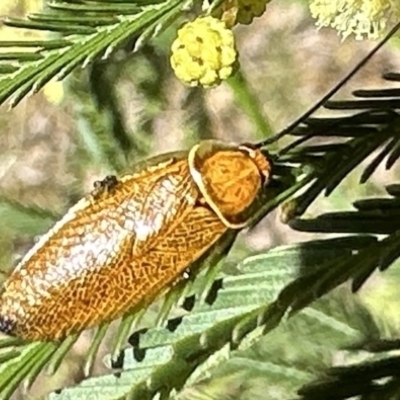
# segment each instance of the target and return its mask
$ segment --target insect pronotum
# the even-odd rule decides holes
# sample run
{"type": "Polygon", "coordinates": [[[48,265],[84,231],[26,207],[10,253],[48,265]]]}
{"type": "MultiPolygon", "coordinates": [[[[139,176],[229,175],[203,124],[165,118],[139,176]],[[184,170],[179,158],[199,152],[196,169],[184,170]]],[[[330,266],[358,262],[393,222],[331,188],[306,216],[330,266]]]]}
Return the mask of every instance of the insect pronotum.
{"type": "Polygon", "coordinates": [[[61,220],[41,238],[25,256],[5,282],[0,297],[0,331],[27,340],[57,340],[120,317],[141,301],[153,300],[160,291],[170,286],[229,229],[242,228],[247,222],[250,209],[262,187],[271,176],[271,163],[264,154],[248,145],[232,145],[214,141],[203,141],[178,158],[166,154],[161,162],[159,157],[132,174],[117,178],[111,175],[102,181],[96,182],[94,191],[71,208],[61,220]]]}

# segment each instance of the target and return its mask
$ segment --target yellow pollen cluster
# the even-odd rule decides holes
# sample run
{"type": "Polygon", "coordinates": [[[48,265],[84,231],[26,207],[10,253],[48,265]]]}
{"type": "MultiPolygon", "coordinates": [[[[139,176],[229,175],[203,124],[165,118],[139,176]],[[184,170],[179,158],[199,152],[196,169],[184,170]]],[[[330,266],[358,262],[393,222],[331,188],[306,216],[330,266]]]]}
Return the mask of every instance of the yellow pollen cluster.
{"type": "Polygon", "coordinates": [[[213,14],[214,16],[223,20],[227,23],[228,26],[233,26],[236,24],[244,24],[246,25],[251,24],[254,18],[259,17],[265,12],[267,4],[271,1],[269,0],[225,0],[220,7],[215,10],[213,14]]]}
{"type": "Polygon", "coordinates": [[[310,0],[310,11],[313,17],[317,19],[317,25],[321,27],[330,26],[337,30],[343,38],[353,34],[357,40],[365,38],[374,39],[379,38],[387,27],[389,21],[396,21],[400,15],[400,2],[397,0],[310,0]]]}
{"type": "Polygon", "coordinates": [[[198,18],[192,22],[185,24],[178,32],[178,36],[172,46],[171,64],[177,77],[182,81],[191,86],[196,86],[201,85],[205,87],[212,87],[217,85],[223,80],[228,78],[233,72],[237,62],[237,55],[234,38],[232,31],[226,27],[225,23],[218,19],[208,16],[198,18]]]}

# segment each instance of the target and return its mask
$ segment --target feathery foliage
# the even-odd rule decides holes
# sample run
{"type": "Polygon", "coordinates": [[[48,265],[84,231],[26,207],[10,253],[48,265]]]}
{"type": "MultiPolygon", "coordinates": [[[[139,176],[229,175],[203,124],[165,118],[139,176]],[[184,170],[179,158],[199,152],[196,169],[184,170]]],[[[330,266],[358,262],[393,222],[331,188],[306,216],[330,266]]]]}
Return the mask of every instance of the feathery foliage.
{"type": "MultiPolygon", "coordinates": [[[[302,386],[297,394],[307,400],[322,398],[328,389],[333,398],[346,398],[371,391],[387,396],[399,389],[396,371],[398,358],[384,352],[391,350],[374,320],[353,298],[321,297],[348,280],[352,280],[352,291],[359,290],[375,269],[386,270],[400,257],[400,235],[397,221],[400,215],[400,190],[397,184],[387,186],[388,197],[355,201],[355,211],[328,213],[312,219],[301,217],[321,194],[329,196],[348,175],[374,153],[376,157],[364,167],[360,182],[365,183],[383,161],[388,170],[393,167],[400,156],[399,108],[400,89],[356,90],[356,100],[324,102],[325,109],[351,111],[349,116],[309,117],[286,134],[293,139],[287,147],[272,153],[275,163],[274,183],[266,190],[252,222],[256,224],[268,213],[284,203],[283,217],[294,230],[311,232],[344,234],[339,237],[279,247],[244,259],[236,265],[236,273],[221,272],[224,260],[237,235],[229,231],[206,256],[193,266],[193,278],[168,292],[153,324],[137,331],[146,310],[137,309],[123,317],[104,362],[119,373],[84,380],[76,386],[51,395],[52,399],[86,399],[95,392],[95,399],[115,399],[125,397],[137,399],[167,398],[204,378],[209,372],[269,335],[276,345],[270,352],[268,362],[256,364],[272,382],[292,379],[285,398],[293,398],[293,392],[302,386]],[[341,345],[350,348],[355,343],[363,343],[353,352],[368,351],[368,359],[352,366],[328,369],[324,377],[316,379],[319,371],[330,366],[330,361],[322,362],[314,354],[327,356],[326,348],[338,350],[341,345]],[[287,341],[296,339],[296,333],[306,331],[311,343],[319,334],[321,340],[309,345],[311,361],[309,369],[298,355],[292,359],[278,356],[287,341]],[[377,360],[375,348],[381,349],[384,354],[377,360]],[[376,382],[380,377],[390,377],[385,383],[376,382]],[[284,339],[280,343],[277,332],[283,332],[284,339]],[[178,316],[170,319],[172,309],[178,316]]],[[[0,47],[17,49],[0,54],[0,104],[9,99],[13,107],[29,93],[35,93],[53,78],[63,79],[79,66],[91,66],[98,72],[91,77],[99,77],[99,59],[105,60],[122,45],[136,50],[185,11],[200,2],[162,1],[107,1],[65,0],[50,2],[42,13],[30,15],[25,19],[5,19],[5,25],[50,31],[57,35],[44,40],[0,42],[0,47]]],[[[59,343],[26,343],[10,338],[0,340],[0,399],[8,399],[21,383],[28,389],[42,370],[54,375],[78,337],[72,336],[59,343]]],[[[93,158],[108,160],[111,168],[121,170],[125,161],[119,157],[120,150],[128,157],[130,146],[136,145],[115,125],[117,105],[104,124],[112,129],[115,141],[106,136],[102,144],[97,133],[86,131],[81,136],[93,158]]],[[[57,217],[48,213],[11,204],[4,200],[0,206],[0,213],[8,217],[14,231],[34,235],[46,227],[57,217]]],[[[85,376],[90,375],[100,346],[109,327],[104,324],[93,336],[84,367],[85,376]]],[[[232,82],[239,99],[249,98],[247,84],[239,79],[232,82]]],[[[268,123],[261,120],[256,108],[248,110],[262,131],[268,128],[268,123]]],[[[384,78],[400,82],[400,74],[385,74],[384,78]]],[[[97,100],[110,110],[114,106],[98,96],[97,100]]]]}
{"type": "Polygon", "coordinates": [[[80,66],[86,66],[98,59],[106,60],[117,48],[135,42],[135,50],[179,16],[183,8],[190,7],[190,2],[183,2],[179,0],[155,1],[92,1],[79,1],[67,0],[48,2],[43,12],[29,15],[25,19],[7,18],[2,22],[8,26],[53,32],[56,36],[50,39],[25,41],[1,41],[0,48],[13,48],[0,54],[0,104],[9,99],[11,106],[17,105],[26,95],[36,93],[53,78],[62,80],[76,68],[80,66]]]}

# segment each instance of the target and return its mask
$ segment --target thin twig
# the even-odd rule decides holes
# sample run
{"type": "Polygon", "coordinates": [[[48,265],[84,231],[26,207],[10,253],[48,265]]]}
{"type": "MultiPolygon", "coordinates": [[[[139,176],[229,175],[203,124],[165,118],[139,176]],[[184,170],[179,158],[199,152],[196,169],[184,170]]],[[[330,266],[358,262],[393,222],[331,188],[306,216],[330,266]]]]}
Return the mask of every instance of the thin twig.
{"type": "Polygon", "coordinates": [[[327,101],[341,89],[361,68],[367,64],[367,63],[384,44],[399,30],[400,26],[400,21],[390,31],[381,42],[379,42],[371,52],[365,57],[339,82],[321,99],[317,103],[291,124],[280,132],[273,136],[256,144],[257,147],[260,148],[271,144],[277,141],[290,132],[296,127],[302,123],[323,105],[327,101]]]}

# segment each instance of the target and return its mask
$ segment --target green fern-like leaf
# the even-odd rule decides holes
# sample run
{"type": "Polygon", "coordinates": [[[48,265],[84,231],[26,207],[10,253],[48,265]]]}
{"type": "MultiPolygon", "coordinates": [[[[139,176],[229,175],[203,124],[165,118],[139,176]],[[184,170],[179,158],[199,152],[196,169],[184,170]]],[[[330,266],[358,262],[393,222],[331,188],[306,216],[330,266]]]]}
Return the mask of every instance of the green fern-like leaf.
{"type": "Polygon", "coordinates": [[[73,1],[57,2],[48,3],[49,10],[40,14],[29,15],[27,20],[7,19],[3,22],[7,25],[22,28],[46,30],[62,34],[64,38],[26,42],[22,41],[0,42],[0,48],[15,47],[22,50],[1,54],[2,59],[0,81],[0,104],[10,98],[10,104],[14,106],[27,95],[38,91],[53,78],[62,79],[79,66],[85,66],[98,59],[106,59],[118,48],[128,40],[137,39],[144,33],[150,38],[149,31],[153,32],[167,21],[178,16],[184,4],[179,0],[169,0],[162,2],[138,2],[134,3],[104,2],[89,2],[77,3],[73,1]],[[4,62],[8,60],[16,61],[17,65],[4,62]],[[33,48],[35,51],[26,51],[26,48],[33,48]]]}
{"type": "MultiPolygon", "coordinates": [[[[240,319],[232,318],[232,307],[225,307],[220,312],[204,311],[200,306],[191,316],[183,317],[181,324],[176,328],[176,322],[170,321],[169,328],[150,330],[141,334],[133,349],[125,350],[122,364],[123,370],[118,377],[92,378],[76,387],[63,390],[60,394],[52,395],[52,399],[68,399],[88,395],[90,390],[97,386],[100,393],[105,393],[102,386],[117,385],[123,397],[150,399],[159,393],[166,396],[173,389],[180,389],[183,384],[192,385],[204,376],[204,372],[223,366],[226,361],[240,353],[264,333],[262,329],[254,328],[251,339],[237,348],[232,342],[232,336],[224,345],[225,330],[240,326],[249,314],[244,311],[240,319]],[[130,378],[131,388],[127,383],[130,378]],[[175,330],[171,332],[172,325],[175,330]]],[[[242,368],[260,368],[269,386],[291,377],[288,383],[291,389],[298,388],[331,364],[332,351],[358,341],[376,339],[380,337],[380,332],[373,319],[367,311],[356,303],[351,311],[357,311],[360,317],[353,320],[349,305],[354,303],[347,294],[327,298],[316,303],[312,308],[308,308],[289,321],[282,323],[275,333],[270,334],[267,361],[256,363],[243,362],[242,368]],[[286,344],[292,340],[304,341],[301,347],[288,349],[286,344]],[[308,370],[304,369],[304,355],[308,361],[308,370]]],[[[279,290],[279,282],[283,283],[289,279],[288,270],[281,272],[277,267],[273,273],[249,273],[239,277],[246,283],[242,286],[239,279],[233,279],[233,288],[229,283],[233,277],[224,278],[228,288],[221,289],[221,297],[226,289],[236,294],[236,298],[241,296],[248,283],[254,289],[254,281],[263,282],[260,288],[268,298],[274,290],[266,284],[270,281],[275,287],[275,291],[279,290]]],[[[269,259],[264,266],[264,254],[249,259],[242,263],[257,271],[269,266],[269,259]]],[[[282,248],[283,253],[294,255],[299,249],[282,248]]],[[[316,243],[316,247],[310,250],[310,259],[317,249],[321,250],[320,243],[316,243]]],[[[217,301],[208,309],[218,309],[217,301]]],[[[237,311],[244,303],[237,300],[237,311]]],[[[250,305],[249,297],[241,299],[250,305]]],[[[103,397],[109,399],[115,398],[112,394],[103,397]]],[[[111,366],[110,358],[106,358],[106,362],[111,366]]],[[[292,393],[288,392],[288,398],[292,398],[292,393]]]]}
{"type": "MultiPolygon", "coordinates": [[[[198,302],[189,314],[168,321],[165,326],[137,332],[130,339],[133,349],[124,350],[122,359],[124,370],[121,375],[124,395],[136,399],[151,399],[159,392],[164,395],[174,390],[179,390],[197,367],[208,361],[207,368],[214,366],[231,357],[237,349],[246,349],[268,331],[276,327],[284,315],[289,305],[276,299],[281,289],[300,273],[306,275],[318,269],[328,268],[327,258],[333,261],[349,255],[357,248],[370,246],[372,239],[352,238],[313,242],[274,249],[267,253],[251,257],[236,266],[241,275],[221,277],[221,288],[216,292],[214,303],[198,302]],[[129,387],[124,385],[127,379],[131,379],[129,387]]],[[[91,384],[86,382],[79,386],[63,391],[58,395],[54,395],[54,399],[66,399],[88,393],[91,384]]],[[[322,323],[332,324],[316,312],[306,311],[307,318],[318,319],[322,323]]],[[[338,322],[331,327],[340,334],[349,335],[350,330],[338,322]]],[[[113,366],[112,358],[108,357],[106,361],[109,367],[113,366]]],[[[92,382],[101,384],[101,379],[93,378],[92,382]]],[[[353,340],[361,339],[356,335],[353,340]]],[[[372,336],[375,332],[370,330],[372,336]]]]}
{"type": "MultiPolygon", "coordinates": [[[[148,400],[158,394],[165,397],[182,388],[195,371],[201,375],[201,366],[217,366],[237,351],[247,348],[278,325],[285,317],[301,310],[304,318],[329,327],[333,336],[357,338],[358,334],[351,325],[316,309],[303,310],[308,305],[348,279],[353,279],[355,289],[359,288],[375,268],[386,269],[399,255],[399,233],[386,217],[388,208],[391,219],[397,216],[397,199],[390,199],[390,205],[378,199],[373,205],[360,202],[356,205],[363,218],[374,218],[381,231],[370,229],[371,235],[360,235],[279,248],[243,261],[237,266],[240,276],[218,276],[220,261],[227,253],[235,237],[231,231],[207,257],[193,267],[195,273],[204,266],[204,276],[180,286],[168,294],[154,327],[129,337],[134,349],[121,350],[142,310],[134,310],[123,319],[107,362],[110,368],[117,355],[122,354],[125,369],[120,378],[113,376],[86,380],[76,387],[53,396],[57,398],[83,398],[96,389],[105,399],[126,396],[148,400]],[[186,299],[195,298],[190,312],[164,324],[171,308],[186,299]],[[383,239],[375,237],[376,233],[387,234],[383,239]]],[[[274,181],[260,199],[259,208],[254,217],[253,225],[283,202],[292,199],[287,209],[286,219],[302,215],[311,203],[322,193],[329,195],[355,168],[376,150],[381,152],[365,170],[361,180],[366,181],[385,158],[389,167],[398,159],[399,145],[397,102],[381,98],[381,92],[369,91],[355,94],[377,99],[365,101],[330,102],[325,105],[332,109],[357,110],[351,117],[310,118],[288,133],[296,138],[290,145],[272,156],[275,161],[274,181]],[[332,135],[341,137],[326,144],[312,145],[307,142],[311,139],[332,139],[332,135]]],[[[35,53],[15,52],[5,53],[0,80],[0,103],[10,98],[13,106],[29,92],[38,90],[54,76],[64,77],[79,65],[85,65],[99,58],[107,58],[112,51],[130,39],[149,38],[161,23],[179,15],[183,5],[180,1],[146,2],[64,1],[49,4],[50,11],[30,16],[27,21],[7,20],[9,25],[54,31],[65,38],[31,42],[2,42],[0,46],[35,47],[35,53]]],[[[22,381],[28,387],[47,363],[47,372],[54,373],[77,338],[73,336],[58,345],[46,343],[25,344],[7,340],[0,342],[3,349],[0,373],[0,391],[6,400],[22,381]]],[[[341,219],[337,213],[330,226],[346,221],[335,231],[359,234],[364,228],[348,213],[341,219]]],[[[85,372],[89,373],[108,326],[100,326],[89,349],[85,372]]],[[[297,219],[290,223],[299,230],[307,222],[297,219]]],[[[315,229],[320,231],[329,218],[325,216],[325,221],[319,220],[315,229]]],[[[371,329],[371,337],[376,338],[375,330],[371,329]]]]}

